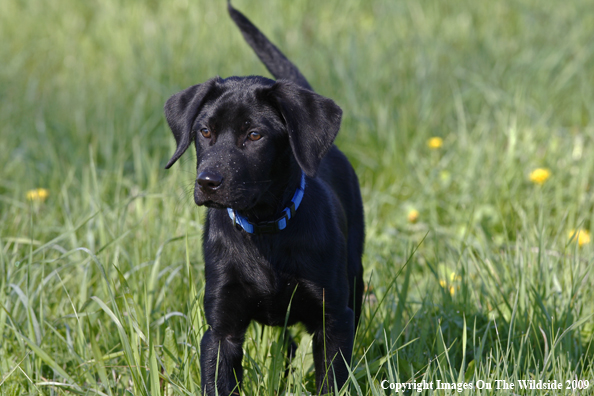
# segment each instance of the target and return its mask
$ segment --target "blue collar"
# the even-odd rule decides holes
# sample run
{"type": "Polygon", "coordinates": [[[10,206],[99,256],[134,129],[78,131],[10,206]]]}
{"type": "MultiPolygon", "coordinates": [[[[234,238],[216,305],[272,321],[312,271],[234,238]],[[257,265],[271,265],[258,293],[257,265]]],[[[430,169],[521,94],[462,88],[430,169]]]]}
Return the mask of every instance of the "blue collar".
{"type": "Polygon", "coordinates": [[[234,210],[230,208],[227,209],[229,216],[236,225],[251,234],[269,234],[276,233],[286,228],[289,220],[293,217],[301,202],[304,194],[305,184],[305,175],[302,171],[300,184],[297,189],[293,197],[289,206],[283,210],[283,215],[276,220],[272,221],[257,223],[252,223],[248,221],[246,217],[242,216],[234,210]]]}

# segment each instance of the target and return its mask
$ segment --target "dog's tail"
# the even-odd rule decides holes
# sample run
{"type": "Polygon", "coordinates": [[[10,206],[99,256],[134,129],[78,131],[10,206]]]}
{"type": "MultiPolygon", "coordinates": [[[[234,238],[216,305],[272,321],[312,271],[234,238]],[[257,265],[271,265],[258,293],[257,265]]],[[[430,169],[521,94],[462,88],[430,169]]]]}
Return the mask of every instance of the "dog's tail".
{"type": "Polygon", "coordinates": [[[231,0],[228,0],[228,10],[231,17],[239,28],[244,38],[272,75],[277,79],[285,79],[293,82],[305,88],[313,91],[309,83],[294,64],[285,57],[279,49],[266,38],[267,37],[241,13],[231,6],[231,0]]]}

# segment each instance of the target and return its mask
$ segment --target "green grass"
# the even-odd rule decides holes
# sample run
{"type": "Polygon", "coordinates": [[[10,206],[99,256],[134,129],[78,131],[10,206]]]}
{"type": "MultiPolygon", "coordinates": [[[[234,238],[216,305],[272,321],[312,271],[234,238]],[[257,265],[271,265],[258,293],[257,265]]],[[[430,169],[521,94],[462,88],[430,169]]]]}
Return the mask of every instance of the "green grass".
{"type": "MultiPolygon", "coordinates": [[[[490,2],[422,0],[235,1],[236,7],[246,13],[299,67],[319,93],[337,100],[345,114],[337,143],[350,158],[360,178],[365,203],[367,235],[364,263],[368,289],[362,321],[357,333],[349,392],[341,394],[382,395],[395,393],[381,388],[381,382],[466,382],[506,380],[516,384],[514,390],[467,390],[461,394],[592,394],[594,346],[593,242],[579,247],[570,230],[594,230],[594,18],[590,0],[553,1],[503,0],[490,2]],[[586,391],[517,391],[518,380],[591,380],[586,391]],[[537,167],[550,168],[551,176],[541,187],[530,182],[529,173],[537,167]],[[431,151],[425,143],[432,135],[444,138],[443,148],[431,151]],[[417,223],[407,222],[407,213],[414,208],[420,213],[417,223]]],[[[190,395],[200,390],[199,341],[206,327],[202,309],[204,278],[200,242],[204,212],[192,203],[194,157],[189,153],[170,171],[162,169],[175,147],[161,108],[171,93],[214,76],[267,74],[226,15],[225,1],[188,0],[150,1],[3,0],[0,4],[0,310],[0,394],[190,395]],[[46,187],[51,195],[43,203],[26,200],[27,190],[46,187]]],[[[244,362],[246,395],[302,395],[315,391],[309,335],[298,326],[291,330],[300,344],[291,375],[284,377],[283,331],[253,324],[247,333],[244,362]]],[[[424,393],[457,394],[455,390],[424,393]]]]}

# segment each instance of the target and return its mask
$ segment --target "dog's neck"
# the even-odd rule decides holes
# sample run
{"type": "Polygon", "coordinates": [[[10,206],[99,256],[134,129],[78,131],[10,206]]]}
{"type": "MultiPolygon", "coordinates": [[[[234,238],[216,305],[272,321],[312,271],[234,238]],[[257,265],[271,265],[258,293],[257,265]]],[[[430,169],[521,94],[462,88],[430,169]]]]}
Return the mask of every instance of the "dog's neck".
{"type": "Polygon", "coordinates": [[[305,184],[305,175],[295,162],[291,161],[292,163],[277,170],[275,177],[270,189],[264,193],[259,202],[252,209],[245,211],[236,211],[228,208],[228,213],[231,219],[238,227],[249,233],[256,234],[268,234],[280,232],[288,225],[289,220],[293,218],[300,204],[304,194],[305,184]]]}
{"type": "Polygon", "coordinates": [[[248,211],[238,211],[238,213],[245,217],[249,221],[255,223],[271,221],[276,220],[291,203],[291,201],[300,185],[302,172],[298,167],[295,171],[288,172],[283,182],[276,183],[272,183],[271,188],[263,194],[267,196],[248,211]]]}

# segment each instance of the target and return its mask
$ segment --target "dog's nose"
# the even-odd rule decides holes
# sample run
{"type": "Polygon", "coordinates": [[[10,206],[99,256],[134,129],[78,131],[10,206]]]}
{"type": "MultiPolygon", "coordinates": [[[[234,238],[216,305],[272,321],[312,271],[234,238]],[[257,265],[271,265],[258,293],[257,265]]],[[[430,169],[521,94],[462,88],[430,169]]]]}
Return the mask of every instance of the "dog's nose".
{"type": "Polygon", "coordinates": [[[219,174],[215,172],[209,171],[208,170],[202,172],[198,175],[197,182],[199,184],[200,188],[206,191],[213,191],[217,189],[221,185],[223,181],[223,177],[219,174]]]}

